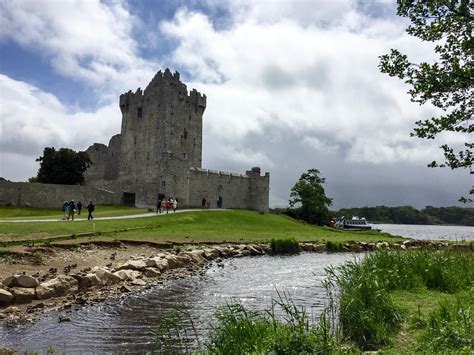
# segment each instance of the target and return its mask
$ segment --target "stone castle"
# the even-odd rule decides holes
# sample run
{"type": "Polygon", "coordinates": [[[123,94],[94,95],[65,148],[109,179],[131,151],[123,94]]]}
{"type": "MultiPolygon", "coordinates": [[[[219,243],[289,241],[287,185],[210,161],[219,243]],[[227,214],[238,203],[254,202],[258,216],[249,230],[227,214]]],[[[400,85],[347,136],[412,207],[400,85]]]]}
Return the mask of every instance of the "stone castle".
{"type": "Polygon", "coordinates": [[[163,72],[159,71],[144,90],[130,91],[120,96],[119,104],[122,115],[121,133],[112,137],[108,146],[96,143],[86,149],[93,163],[85,174],[86,185],[103,190],[120,194],[122,203],[140,206],[155,206],[159,198],[171,196],[178,199],[180,207],[200,207],[204,198],[209,200],[212,208],[216,208],[218,199],[223,208],[237,208],[269,211],[269,172],[261,177],[260,168],[255,167],[245,173],[246,175],[202,169],[202,119],[206,106],[206,97],[194,89],[188,93],[186,85],[182,83],[178,72],[172,73],[167,69],[163,72]]]}

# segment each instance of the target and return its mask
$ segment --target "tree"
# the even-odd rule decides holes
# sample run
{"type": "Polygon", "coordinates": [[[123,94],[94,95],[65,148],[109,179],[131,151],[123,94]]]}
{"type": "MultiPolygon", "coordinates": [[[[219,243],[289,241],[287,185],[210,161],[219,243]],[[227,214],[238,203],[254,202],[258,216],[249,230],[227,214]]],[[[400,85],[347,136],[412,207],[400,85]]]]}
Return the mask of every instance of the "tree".
{"type": "Polygon", "coordinates": [[[300,178],[296,183],[291,190],[289,203],[291,207],[293,207],[298,204],[302,204],[296,211],[296,216],[310,223],[322,225],[326,222],[329,216],[329,212],[328,208],[332,203],[332,199],[326,196],[322,185],[325,183],[325,178],[319,177],[320,171],[316,169],[311,169],[302,174],[300,178]]]}
{"type": "Polygon", "coordinates": [[[84,179],[83,175],[87,168],[92,164],[89,157],[86,152],[75,152],[74,150],[66,148],[62,148],[56,151],[54,147],[46,147],[43,152],[43,156],[35,160],[40,162],[40,167],[37,176],[38,182],[43,183],[60,184],[73,185],[83,183],[84,179]]]}
{"type": "MultiPolygon", "coordinates": [[[[418,64],[410,62],[407,56],[395,49],[391,49],[391,53],[380,56],[380,62],[379,67],[382,72],[403,79],[411,87],[408,93],[413,101],[421,105],[429,102],[443,111],[439,116],[424,120],[416,121],[416,127],[410,136],[428,139],[433,139],[442,132],[452,132],[465,135],[467,141],[462,148],[454,148],[444,144],[440,147],[443,151],[445,160],[442,164],[434,161],[427,165],[431,167],[448,167],[452,169],[465,168],[472,174],[473,154],[474,144],[468,135],[474,131],[473,117],[474,103],[473,83],[474,79],[474,40],[472,35],[474,2],[467,0],[398,0],[397,15],[409,18],[411,23],[406,30],[409,34],[422,40],[436,43],[434,50],[440,59],[431,64],[424,62],[418,64]]],[[[471,187],[470,194],[474,194],[474,187],[471,187]]],[[[460,199],[465,202],[473,200],[460,199]]]]}

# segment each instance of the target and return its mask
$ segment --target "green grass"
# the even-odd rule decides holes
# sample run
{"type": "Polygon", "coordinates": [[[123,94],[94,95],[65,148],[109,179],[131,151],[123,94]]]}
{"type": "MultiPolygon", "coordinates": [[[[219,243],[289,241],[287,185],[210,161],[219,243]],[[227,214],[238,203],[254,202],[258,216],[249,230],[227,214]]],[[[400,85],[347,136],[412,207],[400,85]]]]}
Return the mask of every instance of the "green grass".
{"type": "MultiPolygon", "coordinates": [[[[9,206],[0,206],[0,220],[18,220],[57,219],[63,219],[63,213],[60,207],[56,209],[24,208],[20,208],[9,206]]],[[[139,214],[148,212],[149,209],[127,206],[98,205],[93,213],[94,217],[103,217],[118,216],[139,214]]],[[[75,213],[75,218],[87,218],[88,210],[84,207],[80,216],[75,213]]]]}
{"type": "Polygon", "coordinates": [[[231,354],[326,354],[341,351],[349,351],[349,347],[342,347],[337,338],[331,331],[331,325],[324,314],[315,320],[309,318],[305,308],[296,306],[285,293],[277,299],[272,301],[271,307],[263,311],[252,310],[238,302],[219,307],[215,313],[215,320],[212,325],[208,339],[202,344],[196,333],[187,331],[183,324],[193,325],[188,313],[178,307],[177,312],[163,315],[160,324],[155,330],[155,345],[161,352],[170,353],[178,352],[184,348],[190,353],[231,354]],[[281,316],[276,316],[277,310],[281,316]],[[181,349],[176,349],[178,345],[181,349]]]}
{"type": "Polygon", "coordinates": [[[9,241],[29,239],[47,239],[55,236],[88,233],[92,232],[95,225],[95,233],[100,235],[101,239],[113,239],[117,238],[160,241],[193,242],[268,242],[273,238],[294,238],[299,241],[316,241],[324,243],[328,240],[347,241],[355,240],[375,242],[381,240],[395,242],[403,239],[375,231],[357,232],[338,230],[326,227],[319,227],[305,224],[284,216],[269,214],[261,214],[251,211],[197,211],[141,218],[113,220],[61,222],[0,223],[0,241],[9,241]]]}
{"type": "Polygon", "coordinates": [[[272,238],[270,243],[271,251],[272,249],[272,254],[276,255],[279,254],[298,254],[300,251],[300,249],[298,241],[297,242],[295,238],[272,238]]]}
{"type": "Polygon", "coordinates": [[[337,302],[340,310],[339,317],[343,335],[364,350],[374,350],[383,348],[388,352],[398,353],[413,352],[464,351],[468,349],[474,350],[474,342],[472,325],[474,321],[472,311],[474,301],[472,295],[474,284],[474,258],[470,252],[432,251],[425,250],[399,252],[381,251],[370,254],[362,261],[349,262],[338,268],[328,268],[329,278],[327,282],[330,288],[336,287],[341,291],[337,302]]]}

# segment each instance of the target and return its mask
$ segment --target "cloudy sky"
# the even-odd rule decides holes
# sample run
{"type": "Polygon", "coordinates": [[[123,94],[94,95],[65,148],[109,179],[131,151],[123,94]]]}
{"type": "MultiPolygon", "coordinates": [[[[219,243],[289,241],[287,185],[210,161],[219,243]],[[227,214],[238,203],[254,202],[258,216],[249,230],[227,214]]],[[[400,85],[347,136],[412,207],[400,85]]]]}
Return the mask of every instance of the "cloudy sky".
{"type": "Polygon", "coordinates": [[[179,71],[182,79],[188,86],[206,94],[208,105],[204,116],[203,167],[242,173],[253,165],[271,173],[271,205],[286,206],[290,189],[303,171],[317,167],[327,179],[326,192],[334,201],[334,207],[389,205],[438,206],[455,205],[458,197],[466,193],[472,183],[467,172],[427,168],[426,163],[441,156],[438,146],[445,142],[458,145],[464,138],[453,135],[442,135],[438,141],[420,140],[409,136],[416,120],[427,118],[437,112],[431,107],[410,103],[404,83],[378,72],[378,56],[396,47],[407,53],[414,60],[433,60],[432,46],[405,35],[406,20],[396,17],[395,0],[293,0],[261,1],[245,0],[169,1],[109,0],[46,0],[18,1],[0,0],[0,176],[15,181],[23,181],[36,174],[38,166],[35,160],[46,146],[85,149],[94,142],[108,143],[109,138],[120,131],[121,116],[117,96],[131,89],[144,88],[158,70],[168,68],[179,71]]]}

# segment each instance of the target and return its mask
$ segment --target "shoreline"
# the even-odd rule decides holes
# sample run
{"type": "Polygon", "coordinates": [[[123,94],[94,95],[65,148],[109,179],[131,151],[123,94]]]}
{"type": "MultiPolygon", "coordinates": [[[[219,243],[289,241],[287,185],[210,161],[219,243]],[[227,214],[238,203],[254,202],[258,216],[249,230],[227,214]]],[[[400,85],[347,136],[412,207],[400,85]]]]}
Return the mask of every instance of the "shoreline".
{"type": "MultiPolygon", "coordinates": [[[[202,245],[195,244],[179,245],[174,244],[129,242],[117,240],[112,243],[87,243],[72,245],[52,245],[47,247],[27,248],[22,252],[13,252],[17,257],[11,259],[0,268],[0,278],[4,282],[0,287],[3,293],[10,293],[12,297],[9,304],[0,306],[0,322],[2,326],[15,327],[34,321],[36,317],[51,311],[75,309],[113,299],[169,280],[181,278],[200,273],[212,263],[221,263],[223,259],[237,257],[271,254],[271,249],[268,244],[243,244],[221,243],[202,245]],[[42,253],[44,260],[38,260],[38,253],[42,253]],[[12,278],[8,287],[4,281],[12,278]]],[[[299,243],[302,252],[368,252],[379,249],[405,250],[425,248],[435,250],[446,249],[474,251],[474,244],[451,244],[431,241],[407,240],[403,242],[390,244],[384,241],[376,243],[357,242],[347,243],[299,243]]],[[[66,316],[58,322],[69,321],[66,316]]],[[[1,299],[3,303],[6,298],[2,295],[1,299]]]]}

